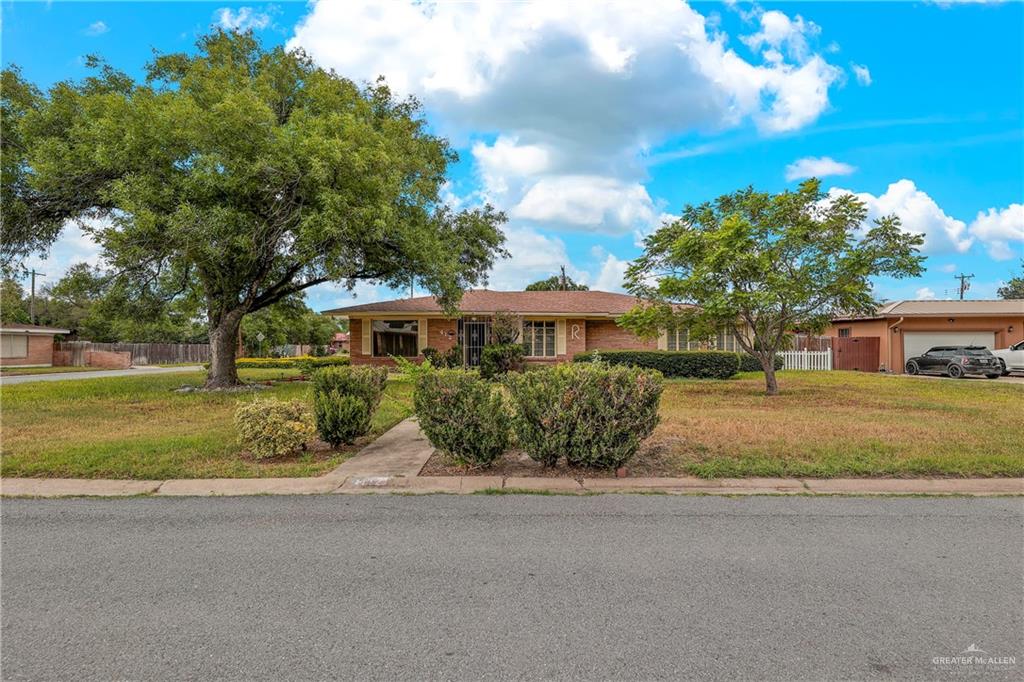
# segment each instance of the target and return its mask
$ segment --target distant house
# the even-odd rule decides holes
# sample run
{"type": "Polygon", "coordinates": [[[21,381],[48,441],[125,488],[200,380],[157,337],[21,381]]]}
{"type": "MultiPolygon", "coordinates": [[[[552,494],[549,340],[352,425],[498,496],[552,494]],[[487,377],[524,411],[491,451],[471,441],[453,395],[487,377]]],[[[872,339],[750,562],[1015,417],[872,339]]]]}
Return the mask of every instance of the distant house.
{"type": "Polygon", "coordinates": [[[934,346],[967,345],[985,346],[991,350],[1004,349],[1024,339],[1024,300],[904,300],[886,303],[879,307],[874,315],[835,318],[825,333],[836,338],[835,352],[848,339],[877,340],[878,356],[875,365],[881,370],[902,373],[907,359],[921,354],[934,346]]]}
{"type": "Polygon", "coordinates": [[[339,352],[348,353],[350,349],[350,334],[347,332],[338,332],[333,335],[330,345],[331,349],[335,352],[339,352]]]}
{"type": "MultiPolygon", "coordinates": [[[[392,365],[391,356],[418,358],[426,346],[445,351],[457,345],[462,347],[466,365],[478,366],[482,349],[490,340],[491,317],[498,312],[509,312],[521,318],[520,338],[530,363],[551,363],[570,360],[578,353],[595,350],[659,349],[670,350],[696,348],[697,344],[688,340],[685,331],[662,335],[656,339],[642,339],[617,324],[616,319],[637,305],[639,299],[630,295],[598,291],[511,291],[471,290],[465,292],[459,304],[459,317],[446,316],[433,296],[383,301],[327,310],[323,314],[349,319],[352,364],[392,365]]],[[[730,334],[723,334],[715,346],[725,350],[740,350],[730,334]]]]}
{"type": "Polygon", "coordinates": [[[0,365],[26,367],[48,367],[53,365],[54,344],[54,336],[68,334],[70,330],[26,324],[14,324],[2,323],[0,327],[0,365]]]}

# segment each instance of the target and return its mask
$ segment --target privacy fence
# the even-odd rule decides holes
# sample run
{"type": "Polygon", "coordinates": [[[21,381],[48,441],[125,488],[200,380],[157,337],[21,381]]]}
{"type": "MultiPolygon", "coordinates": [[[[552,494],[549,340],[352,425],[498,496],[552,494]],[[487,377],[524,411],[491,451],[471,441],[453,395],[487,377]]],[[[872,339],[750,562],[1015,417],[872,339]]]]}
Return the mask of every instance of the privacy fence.
{"type": "Polygon", "coordinates": [[[67,341],[55,343],[55,351],[67,351],[69,364],[73,366],[86,366],[86,353],[92,351],[131,353],[131,364],[136,366],[158,364],[191,363],[199,364],[210,360],[210,344],[141,343],[107,343],[83,341],[67,341]]]}

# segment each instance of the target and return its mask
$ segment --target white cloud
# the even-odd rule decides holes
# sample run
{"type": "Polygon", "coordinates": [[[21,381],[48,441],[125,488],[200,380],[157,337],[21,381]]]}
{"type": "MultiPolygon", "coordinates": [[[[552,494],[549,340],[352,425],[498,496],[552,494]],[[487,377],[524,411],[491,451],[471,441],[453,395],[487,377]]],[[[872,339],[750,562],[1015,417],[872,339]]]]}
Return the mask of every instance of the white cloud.
{"type": "Polygon", "coordinates": [[[946,273],[950,273],[955,272],[957,268],[956,264],[948,263],[943,265],[938,268],[941,272],[946,273]]]}
{"type": "Polygon", "coordinates": [[[629,183],[603,176],[566,175],[540,179],[532,186],[510,213],[515,218],[564,227],[571,229],[585,227],[609,234],[620,234],[647,228],[655,218],[655,206],[644,186],[636,182],[629,183]]]}
{"type": "Polygon", "coordinates": [[[611,291],[620,292],[624,291],[623,281],[626,269],[630,261],[621,260],[612,254],[608,254],[594,283],[593,289],[601,291],[611,291]]]}
{"type": "Polygon", "coordinates": [[[886,192],[876,197],[869,193],[854,193],[849,190],[833,188],[828,191],[831,196],[841,193],[852,193],[865,203],[868,210],[868,224],[877,218],[894,213],[900,218],[904,232],[924,235],[923,253],[966,252],[975,239],[967,234],[967,225],[962,221],[948,216],[929,195],[917,188],[912,180],[902,179],[889,185],[886,192]]]}
{"type": "Polygon", "coordinates": [[[915,293],[915,299],[922,300],[928,300],[935,299],[936,295],[934,291],[928,287],[922,287],[917,289],[915,293]]]}
{"type": "Polygon", "coordinates": [[[762,12],[759,17],[760,29],[757,33],[739,38],[752,50],[756,51],[763,47],[767,48],[764,54],[768,61],[779,61],[783,50],[793,58],[803,61],[809,52],[808,37],[820,34],[820,28],[814,22],[806,21],[798,14],[794,19],[777,10],[762,12]]]}
{"type": "Polygon", "coordinates": [[[836,161],[830,157],[804,157],[788,165],[785,170],[785,180],[790,181],[815,177],[820,178],[828,176],[839,176],[852,174],[857,170],[853,165],[836,161]]]}
{"type": "Polygon", "coordinates": [[[843,72],[812,51],[806,39],[818,29],[798,16],[784,37],[775,24],[790,20],[777,11],[762,22],[760,43],[780,54],[770,60],[747,60],[728,47],[728,39],[687,4],[674,0],[658,0],[641,3],[570,3],[548,2],[482,3],[388,2],[314,3],[287,45],[304,48],[318,62],[356,80],[371,81],[381,74],[399,94],[414,94],[423,101],[440,131],[460,144],[476,135],[493,136],[494,143],[477,142],[471,147],[484,198],[521,219],[553,221],[575,229],[625,233],[657,215],[656,205],[641,184],[647,179],[642,156],[653,147],[680,133],[723,129],[751,123],[766,134],[794,130],[814,122],[828,108],[830,87],[841,79],[843,72]]]}
{"type": "Polygon", "coordinates": [[[990,256],[996,260],[1006,260],[1024,255],[1024,204],[1012,204],[1001,211],[993,208],[980,212],[968,228],[969,234],[985,245],[990,256]]]}
{"type": "Polygon", "coordinates": [[[87,36],[98,36],[106,33],[109,31],[109,27],[104,21],[100,20],[92,23],[84,31],[87,36]]]}
{"type": "MultiPolygon", "coordinates": [[[[45,283],[54,283],[60,279],[71,266],[84,261],[92,266],[102,265],[101,248],[87,231],[83,231],[77,222],[69,220],[65,222],[60,236],[43,257],[35,255],[26,259],[24,265],[46,274],[45,283]]],[[[87,229],[99,229],[110,225],[109,219],[84,221],[87,229]]]]}
{"type": "Polygon", "coordinates": [[[850,66],[854,73],[857,83],[863,86],[868,86],[872,84],[872,79],[870,71],[867,66],[851,62],[850,66]]]}
{"type": "Polygon", "coordinates": [[[560,239],[542,234],[531,228],[515,225],[504,228],[506,239],[505,248],[510,252],[510,258],[498,261],[493,268],[489,276],[488,288],[499,290],[522,290],[527,284],[556,274],[562,266],[566,266],[567,274],[577,282],[587,282],[587,273],[580,271],[573,267],[567,253],[565,245],[560,239]]]}
{"type": "Polygon", "coordinates": [[[257,10],[251,7],[244,6],[235,11],[228,7],[220,8],[214,14],[217,23],[222,29],[239,31],[252,30],[262,30],[269,26],[272,20],[269,12],[257,10]]]}

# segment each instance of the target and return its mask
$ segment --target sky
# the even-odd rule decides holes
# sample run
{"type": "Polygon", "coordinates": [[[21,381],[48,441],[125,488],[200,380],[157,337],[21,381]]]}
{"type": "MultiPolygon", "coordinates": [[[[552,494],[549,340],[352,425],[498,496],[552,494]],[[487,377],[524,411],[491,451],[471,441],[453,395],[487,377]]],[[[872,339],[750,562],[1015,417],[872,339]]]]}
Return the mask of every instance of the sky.
{"type": "MultiPolygon", "coordinates": [[[[488,288],[511,291],[565,269],[574,278],[600,290],[621,291],[626,264],[642,253],[642,239],[684,208],[750,185],[770,193],[794,188],[804,177],[819,177],[828,192],[854,192],[867,204],[870,219],[895,212],[906,230],[925,235],[926,273],[916,280],[875,280],[879,300],[955,297],[960,273],[974,274],[967,298],[994,298],[1001,283],[1020,271],[1024,250],[1024,5],[1017,2],[722,3],[651,0],[641,3],[560,2],[483,4],[417,2],[172,3],[0,2],[3,66],[15,64],[39,87],[87,75],[83,55],[100,54],[116,67],[138,76],[154,52],[187,52],[210,27],[253,29],[265,43],[305,49],[318,63],[358,82],[384,76],[395,91],[419,98],[432,129],[452,141],[460,156],[444,192],[447,203],[467,207],[489,202],[510,216],[504,228],[511,257],[493,268],[488,288]]],[[[98,247],[71,225],[45,258],[30,262],[53,280],[77,261],[101,262],[98,247]]],[[[327,284],[308,290],[307,303],[316,310],[407,295],[365,282],[352,292],[327,284]]]]}

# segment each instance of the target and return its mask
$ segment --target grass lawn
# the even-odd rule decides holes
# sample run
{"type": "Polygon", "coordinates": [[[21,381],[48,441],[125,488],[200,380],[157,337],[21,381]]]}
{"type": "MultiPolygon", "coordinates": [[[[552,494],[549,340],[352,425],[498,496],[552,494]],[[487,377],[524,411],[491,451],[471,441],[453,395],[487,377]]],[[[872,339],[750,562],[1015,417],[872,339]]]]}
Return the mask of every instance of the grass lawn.
{"type": "Polygon", "coordinates": [[[661,423],[648,443],[644,458],[663,473],[685,473],[708,477],[755,476],[797,476],[820,477],[853,476],[1024,476],[1024,388],[1016,385],[993,385],[985,380],[919,380],[902,377],[838,371],[830,372],[780,372],[781,396],[765,398],[762,374],[743,374],[731,381],[669,380],[661,401],[661,423]]]}
{"type": "Polygon", "coordinates": [[[52,367],[0,367],[0,376],[11,376],[79,372],[98,371],[104,368],[81,366],[74,366],[60,367],[54,366],[52,367]]]}
{"type": "MultiPolygon", "coordinates": [[[[205,375],[201,372],[182,373],[25,384],[0,387],[0,437],[0,470],[3,476],[162,479],[171,478],[313,476],[329,471],[354,453],[356,446],[334,450],[323,448],[282,461],[258,462],[241,453],[232,419],[237,403],[259,396],[308,399],[312,388],[306,383],[280,383],[265,391],[240,393],[176,393],[171,390],[186,384],[201,385],[205,375]]],[[[373,422],[371,437],[375,437],[412,413],[411,385],[391,380],[373,422]]],[[[244,369],[239,372],[243,380],[268,380],[294,375],[296,370],[244,369]]]]}

